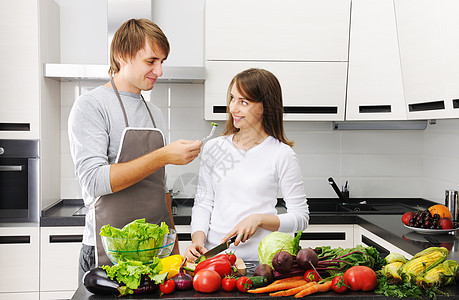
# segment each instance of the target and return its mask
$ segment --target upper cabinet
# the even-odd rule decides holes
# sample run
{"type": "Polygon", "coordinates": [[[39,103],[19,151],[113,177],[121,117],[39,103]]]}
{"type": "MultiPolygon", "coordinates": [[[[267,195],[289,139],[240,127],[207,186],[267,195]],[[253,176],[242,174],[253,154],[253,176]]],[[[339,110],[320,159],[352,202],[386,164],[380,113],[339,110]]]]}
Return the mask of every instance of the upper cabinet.
{"type": "Polygon", "coordinates": [[[0,18],[3,24],[9,24],[1,27],[0,44],[1,61],[0,78],[1,85],[0,92],[0,138],[13,139],[39,139],[40,90],[39,86],[40,74],[40,67],[38,54],[39,49],[38,10],[38,1],[22,1],[4,2],[0,3],[0,18]]]}
{"type": "Polygon", "coordinates": [[[438,2],[440,11],[440,16],[442,35],[443,40],[444,40],[442,49],[445,65],[444,64],[445,72],[445,83],[446,93],[445,106],[451,110],[451,116],[454,118],[459,118],[459,51],[458,53],[459,45],[459,18],[457,17],[459,13],[459,1],[455,0],[443,0],[438,2]]]}
{"type": "Polygon", "coordinates": [[[282,1],[274,0],[207,0],[206,5],[205,38],[205,52],[206,60],[244,60],[255,61],[259,60],[304,61],[347,61],[348,38],[350,11],[350,0],[286,0],[282,1]]]}
{"type": "Polygon", "coordinates": [[[353,0],[350,37],[349,66],[346,113],[346,120],[403,120],[407,119],[398,44],[393,0],[353,0]]]}
{"type": "Polygon", "coordinates": [[[225,120],[226,95],[229,84],[234,75],[248,68],[254,67],[265,68],[277,76],[282,86],[285,111],[285,120],[344,120],[344,111],[346,88],[350,13],[350,0],[295,0],[277,1],[255,0],[251,1],[237,0],[207,0],[205,18],[205,52],[206,68],[205,97],[205,119],[210,120],[225,120]]]}
{"type": "Polygon", "coordinates": [[[408,119],[449,118],[451,110],[450,103],[446,97],[444,65],[445,67],[445,58],[443,53],[444,45],[444,40],[442,35],[441,12],[439,5],[441,1],[431,0],[395,0],[395,9],[402,74],[408,119]]]}

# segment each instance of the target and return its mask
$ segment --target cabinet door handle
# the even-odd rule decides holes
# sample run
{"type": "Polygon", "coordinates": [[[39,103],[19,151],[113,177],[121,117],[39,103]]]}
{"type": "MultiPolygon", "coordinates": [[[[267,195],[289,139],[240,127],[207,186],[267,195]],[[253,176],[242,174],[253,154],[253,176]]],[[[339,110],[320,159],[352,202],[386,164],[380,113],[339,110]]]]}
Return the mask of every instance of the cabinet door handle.
{"type": "Polygon", "coordinates": [[[300,240],[346,240],[346,233],[344,232],[303,232],[300,238],[300,240]]]}
{"type": "Polygon", "coordinates": [[[83,239],[83,236],[81,235],[50,235],[49,240],[50,243],[81,243],[83,239]]]}
{"type": "Polygon", "coordinates": [[[177,237],[178,241],[192,241],[191,237],[191,233],[177,233],[177,237]]]}
{"type": "Polygon", "coordinates": [[[386,256],[391,252],[385,248],[367,237],[364,235],[363,234],[361,239],[364,244],[374,247],[380,254],[381,258],[386,256]]]}
{"type": "Polygon", "coordinates": [[[436,110],[441,110],[445,109],[444,99],[439,101],[427,102],[422,103],[410,104],[408,106],[409,112],[429,111],[436,110]]]}
{"type": "MultiPolygon", "coordinates": [[[[336,106],[284,106],[284,113],[288,114],[292,113],[293,114],[337,114],[338,112],[338,107],[336,106]]],[[[213,106],[213,113],[222,113],[222,114],[226,113],[227,107],[225,106],[213,106]]]]}
{"type": "Polygon", "coordinates": [[[364,105],[366,106],[361,105],[360,107],[359,105],[359,113],[390,113],[391,111],[391,105],[364,105]]]}
{"type": "Polygon", "coordinates": [[[30,236],[0,236],[0,244],[26,244],[30,243],[30,236]]]}
{"type": "Polygon", "coordinates": [[[0,166],[0,171],[23,171],[24,167],[23,165],[4,165],[0,166]]]}

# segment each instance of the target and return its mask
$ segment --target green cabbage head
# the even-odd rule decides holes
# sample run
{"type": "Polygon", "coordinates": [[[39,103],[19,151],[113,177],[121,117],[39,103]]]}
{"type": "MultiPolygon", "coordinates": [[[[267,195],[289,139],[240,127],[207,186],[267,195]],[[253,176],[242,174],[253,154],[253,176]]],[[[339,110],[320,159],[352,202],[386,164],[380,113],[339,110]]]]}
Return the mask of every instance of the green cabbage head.
{"type": "Polygon", "coordinates": [[[269,264],[272,268],[272,260],[274,255],[280,251],[286,251],[294,255],[298,254],[299,248],[299,240],[302,232],[300,231],[295,238],[290,234],[276,231],[269,234],[263,238],[259,245],[258,250],[258,256],[259,264],[269,264]]]}

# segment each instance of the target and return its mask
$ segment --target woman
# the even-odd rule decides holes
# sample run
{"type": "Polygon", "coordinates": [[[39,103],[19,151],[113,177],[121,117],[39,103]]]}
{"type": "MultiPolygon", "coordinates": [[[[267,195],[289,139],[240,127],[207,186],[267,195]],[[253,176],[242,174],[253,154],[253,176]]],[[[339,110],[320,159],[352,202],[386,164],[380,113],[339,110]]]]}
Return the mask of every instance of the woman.
{"type": "Polygon", "coordinates": [[[245,260],[258,261],[257,255],[258,243],[271,231],[294,232],[308,228],[309,212],[298,160],[292,148],[293,142],[286,140],[283,127],[283,114],[282,93],[279,81],[271,72],[261,69],[248,69],[236,75],[231,82],[228,89],[228,120],[222,136],[208,141],[203,149],[196,196],[192,212],[191,230],[192,234],[192,245],[187,248],[185,256],[192,261],[208,250],[236,235],[235,244],[229,247],[239,257],[245,260]],[[281,191],[287,208],[287,213],[278,215],[276,208],[278,191],[281,191]]]}

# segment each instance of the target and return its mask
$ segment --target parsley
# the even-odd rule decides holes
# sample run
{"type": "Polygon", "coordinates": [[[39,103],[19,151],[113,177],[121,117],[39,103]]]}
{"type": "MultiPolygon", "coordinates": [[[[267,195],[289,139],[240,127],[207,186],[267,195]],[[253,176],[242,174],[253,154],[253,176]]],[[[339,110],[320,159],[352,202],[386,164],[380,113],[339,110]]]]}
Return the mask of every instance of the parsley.
{"type": "Polygon", "coordinates": [[[434,287],[426,289],[421,289],[415,284],[407,282],[403,282],[398,284],[392,284],[388,282],[386,277],[382,275],[377,273],[378,279],[378,283],[374,291],[375,293],[396,298],[415,298],[422,299],[423,297],[427,297],[430,299],[437,299],[437,294],[446,294],[437,287],[434,287]]]}

